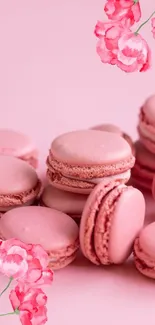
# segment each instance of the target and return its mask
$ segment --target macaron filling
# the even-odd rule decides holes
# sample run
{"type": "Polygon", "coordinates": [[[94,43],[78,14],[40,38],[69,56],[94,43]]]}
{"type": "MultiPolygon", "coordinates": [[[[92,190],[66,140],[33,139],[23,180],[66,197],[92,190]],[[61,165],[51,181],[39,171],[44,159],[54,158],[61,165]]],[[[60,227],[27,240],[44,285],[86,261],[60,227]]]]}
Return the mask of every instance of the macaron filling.
{"type": "MultiPolygon", "coordinates": [[[[86,181],[86,182],[95,184],[95,185],[101,182],[105,181],[105,183],[109,182],[109,180],[112,180],[125,179],[125,181],[128,181],[130,178],[131,172],[132,171],[128,170],[127,171],[122,173],[110,176],[106,176],[102,178],[103,177],[99,178],[86,179],[82,179],[80,178],[81,181],[86,181]]],[[[73,180],[80,180],[77,178],[65,175],[62,176],[69,178],[73,180]]]]}
{"type": "Polygon", "coordinates": [[[130,169],[127,170],[121,173],[118,173],[114,175],[100,177],[88,178],[81,178],[79,175],[79,179],[77,176],[75,177],[69,175],[63,174],[57,171],[50,166],[50,167],[47,171],[47,176],[49,180],[52,184],[58,185],[60,184],[64,186],[69,187],[81,189],[90,190],[94,188],[94,186],[102,181],[105,181],[105,183],[109,182],[109,180],[112,181],[116,179],[117,180],[124,181],[122,182],[127,183],[130,178],[130,169]]]}

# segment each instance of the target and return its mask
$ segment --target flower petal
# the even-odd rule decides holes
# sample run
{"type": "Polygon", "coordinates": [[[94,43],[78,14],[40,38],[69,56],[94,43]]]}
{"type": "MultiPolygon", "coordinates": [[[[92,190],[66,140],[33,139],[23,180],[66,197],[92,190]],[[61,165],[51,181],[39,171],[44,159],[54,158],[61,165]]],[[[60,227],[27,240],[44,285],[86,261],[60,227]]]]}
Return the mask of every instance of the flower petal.
{"type": "Polygon", "coordinates": [[[106,47],[104,38],[103,38],[99,40],[97,46],[97,52],[100,57],[101,61],[104,63],[115,64],[115,60],[117,57],[117,55],[111,51],[109,51],[106,47]]]}
{"type": "Polygon", "coordinates": [[[123,20],[124,24],[126,20],[130,21],[130,25],[131,27],[134,23],[139,21],[141,17],[141,10],[139,2],[135,4],[133,0],[111,0],[107,0],[105,5],[104,10],[106,14],[110,20],[118,20],[116,21],[123,20]]]}
{"type": "Polygon", "coordinates": [[[38,280],[36,284],[39,285],[48,284],[48,285],[52,284],[53,280],[53,274],[52,270],[48,269],[47,269],[43,271],[41,276],[39,280],[38,280]]]}

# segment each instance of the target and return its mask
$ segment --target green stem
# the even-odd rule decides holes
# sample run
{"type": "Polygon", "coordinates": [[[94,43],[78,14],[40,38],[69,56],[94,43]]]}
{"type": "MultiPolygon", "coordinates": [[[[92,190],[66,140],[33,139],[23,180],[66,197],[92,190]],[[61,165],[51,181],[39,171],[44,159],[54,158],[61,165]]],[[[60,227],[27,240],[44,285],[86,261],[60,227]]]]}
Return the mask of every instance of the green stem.
{"type": "Polygon", "coordinates": [[[149,22],[149,21],[153,16],[155,13],[155,11],[154,11],[147,20],[142,23],[136,31],[135,34],[137,35],[139,31],[145,24],[149,22]]]}
{"type": "Polygon", "coordinates": [[[140,1],[138,0],[134,0],[134,4],[138,3],[140,1]]]}
{"type": "Polygon", "coordinates": [[[0,317],[12,315],[19,315],[20,311],[17,309],[15,309],[14,312],[7,313],[3,314],[0,314],[0,317]]]}
{"type": "Polygon", "coordinates": [[[0,317],[12,315],[15,315],[16,314],[15,310],[14,312],[12,312],[4,314],[0,314],[0,317]]]}
{"type": "Polygon", "coordinates": [[[0,294],[0,298],[2,296],[4,292],[8,289],[11,284],[12,280],[13,282],[13,277],[10,277],[9,281],[7,285],[4,289],[0,294]]]}

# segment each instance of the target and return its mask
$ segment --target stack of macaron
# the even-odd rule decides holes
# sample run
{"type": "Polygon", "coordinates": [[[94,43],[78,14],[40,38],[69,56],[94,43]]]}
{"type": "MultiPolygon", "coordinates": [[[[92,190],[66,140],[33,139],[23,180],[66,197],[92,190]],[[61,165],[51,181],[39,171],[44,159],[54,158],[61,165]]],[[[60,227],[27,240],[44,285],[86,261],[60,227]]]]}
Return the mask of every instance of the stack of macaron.
{"type": "MultiPolygon", "coordinates": [[[[120,264],[126,261],[133,251],[137,269],[142,273],[148,275],[140,270],[145,267],[143,261],[148,253],[148,248],[145,244],[145,234],[149,232],[143,228],[145,213],[145,198],[139,189],[127,185],[130,178],[131,171],[134,167],[135,161],[135,151],[141,143],[133,145],[131,138],[117,127],[110,124],[103,124],[86,130],[74,131],[60,135],[53,140],[46,160],[47,168],[46,172],[48,184],[41,192],[41,183],[35,169],[38,163],[38,156],[37,151],[29,138],[17,132],[9,130],[0,130],[0,152],[0,211],[4,213],[0,217],[0,239],[18,238],[26,243],[39,244],[49,253],[49,266],[55,270],[65,267],[74,260],[80,247],[83,255],[95,265],[103,265],[120,264]],[[143,257],[141,252],[144,248],[143,257]]],[[[145,264],[151,266],[147,260],[145,264]]],[[[152,243],[152,252],[154,248],[152,243]]]]}
{"type": "Polygon", "coordinates": [[[80,246],[83,253],[92,263],[99,265],[118,264],[122,263],[128,258],[132,251],[134,240],[143,226],[145,214],[145,201],[141,192],[137,189],[125,185],[128,181],[130,177],[130,170],[134,165],[135,159],[133,155],[133,148],[131,140],[126,141],[122,133],[118,128],[113,131],[111,126],[106,129],[106,124],[105,130],[101,127],[87,130],[75,131],[61,135],[52,142],[47,159],[47,177],[50,184],[44,191],[41,198],[42,204],[49,207],[58,209],[60,208],[68,212],[74,204],[69,204],[69,199],[73,198],[74,202],[78,202],[78,206],[81,212],[81,217],[79,231],[80,246]],[[68,204],[63,204],[65,199],[68,204]],[[133,210],[130,209],[133,204],[133,210]]]}
{"type": "MultiPolygon", "coordinates": [[[[140,188],[152,191],[153,179],[155,172],[155,95],[152,95],[146,100],[140,109],[138,124],[137,131],[138,129],[139,139],[135,143],[135,147],[136,155],[135,153],[136,161],[134,167],[132,170],[132,180],[134,185],[140,188]]],[[[153,191],[154,193],[154,188],[153,191]]]]}
{"type": "MultiPolygon", "coordinates": [[[[0,129],[0,217],[0,238],[3,240],[11,238],[17,238],[28,243],[40,244],[49,253],[49,264],[51,268],[56,269],[62,268],[70,263],[75,259],[77,251],[79,247],[79,230],[75,221],[68,215],[58,210],[45,207],[38,206],[38,202],[42,191],[42,185],[36,171],[38,164],[38,152],[30,138],[19,132],[6,129],[0,129]]],[[[82,198],[77,199],[77,209],[73,208],[68,207],[67,198],[62,194],[63,200],[59,198],[61,205],[59,209],[75,215],[81,212],[84,206],[84,202],[82,198]]],[[[56,190],[53,189],[52,197],[56,196],[54,206],[56,209],[58,204],[56,190]]],[[[45,198],[45,203],[48,204],[50,193],[47,187],[47,199],[45,192],[42,198],[45,198]]]]}

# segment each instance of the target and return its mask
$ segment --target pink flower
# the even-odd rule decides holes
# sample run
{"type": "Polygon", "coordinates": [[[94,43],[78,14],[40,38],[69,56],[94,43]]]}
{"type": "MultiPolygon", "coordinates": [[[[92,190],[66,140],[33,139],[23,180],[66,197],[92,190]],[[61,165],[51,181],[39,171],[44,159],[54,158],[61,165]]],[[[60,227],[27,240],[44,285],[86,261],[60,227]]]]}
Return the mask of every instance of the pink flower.
{"type": "Polygon", "coordinates": [[[43,291],[41,289],[37,288],[29,288],[23,285],[17,285],[14,290],[11,291],[9,297],[11,303],[14,310],[19,310],[19,315],[22,325],[42,325],[46,323],[47,321],[47,310],[46,305],[47,301],[47,297],[43,291]]]}
{"type": "Polygon", "coordinates": [[[134,0],[107,0],[106,4],[105,5],[104,10],[106,14],[110,20],[122,20],[122,22],[127,23],[128,23],[128,26],[132,26],[134,23],[139,21],[141,17],[141,11],[139,1],[136,3],[134,3],[134,0]]]}
{"type": "Polygon", "coordinates": [[[149,69],[151,65],[151,51],[146,41],[142,37],[140,34],[136,35],[135,34],[130,32],[130,33],[122,35],[118,42],[117,62],[117,66],[121,69],[126,72],[134,72],[136,71],[143,72],[149,69]]]}
{"type": "Polygon", "coordinates": [[[48,255],[40,245],[33,245],[25,244],[20,241],[16,239],[10,239],[0,243],[0,271],[7,276],[16,279],[21,282],[28,283],[34,285],[47,284],[51,284],[53,279],[53,273],[48,267],[48,255]]]}
{"type": "Polygon", "coordinates": [[[98,43],[97,44],[97,52],[100,57],[102,62],[104,63],[108,63],[113,65],[117,64],[118,43],[118,42],[120,38],[125,32],[129,32],[129,29],[124,27],[121,22],[106,22],[106,23],[98,21],[96,26],[95,27],[95,34],[99,39],[98,43]]]}
{"type": "Polygon", "coordinates": [[[121,26],[123,31],[124,27],[123,25],[120,24],[122,23],[110,21],[106,22],[98,21],[95,27],[94,34],[95,32],[96,37],[100,38],[106,35],[104,34],[110,29],[115,27],[116,28],[121,28],[121,26]]]}
{"type": "Polygon", "coordinates": [[[155,39],[155,18],[152,18],[151,22],[152,24],[152,30],[153,36],[155,39]]]}
{"type": "Polygon", "coordinates": [[[151,56],[151,52],[147,43],[140,34],[137,35],[131,32],[129,28],[123,26],[121,22],[108,22],[104,23],[99,21],[95,28],[95,34],[99,39],[97,46],[97,52],[100,58],[103,63],[107,63],[113,65],[117,65],[121,69],[126,72],[145,71],[150,68],[151,56]]]}

